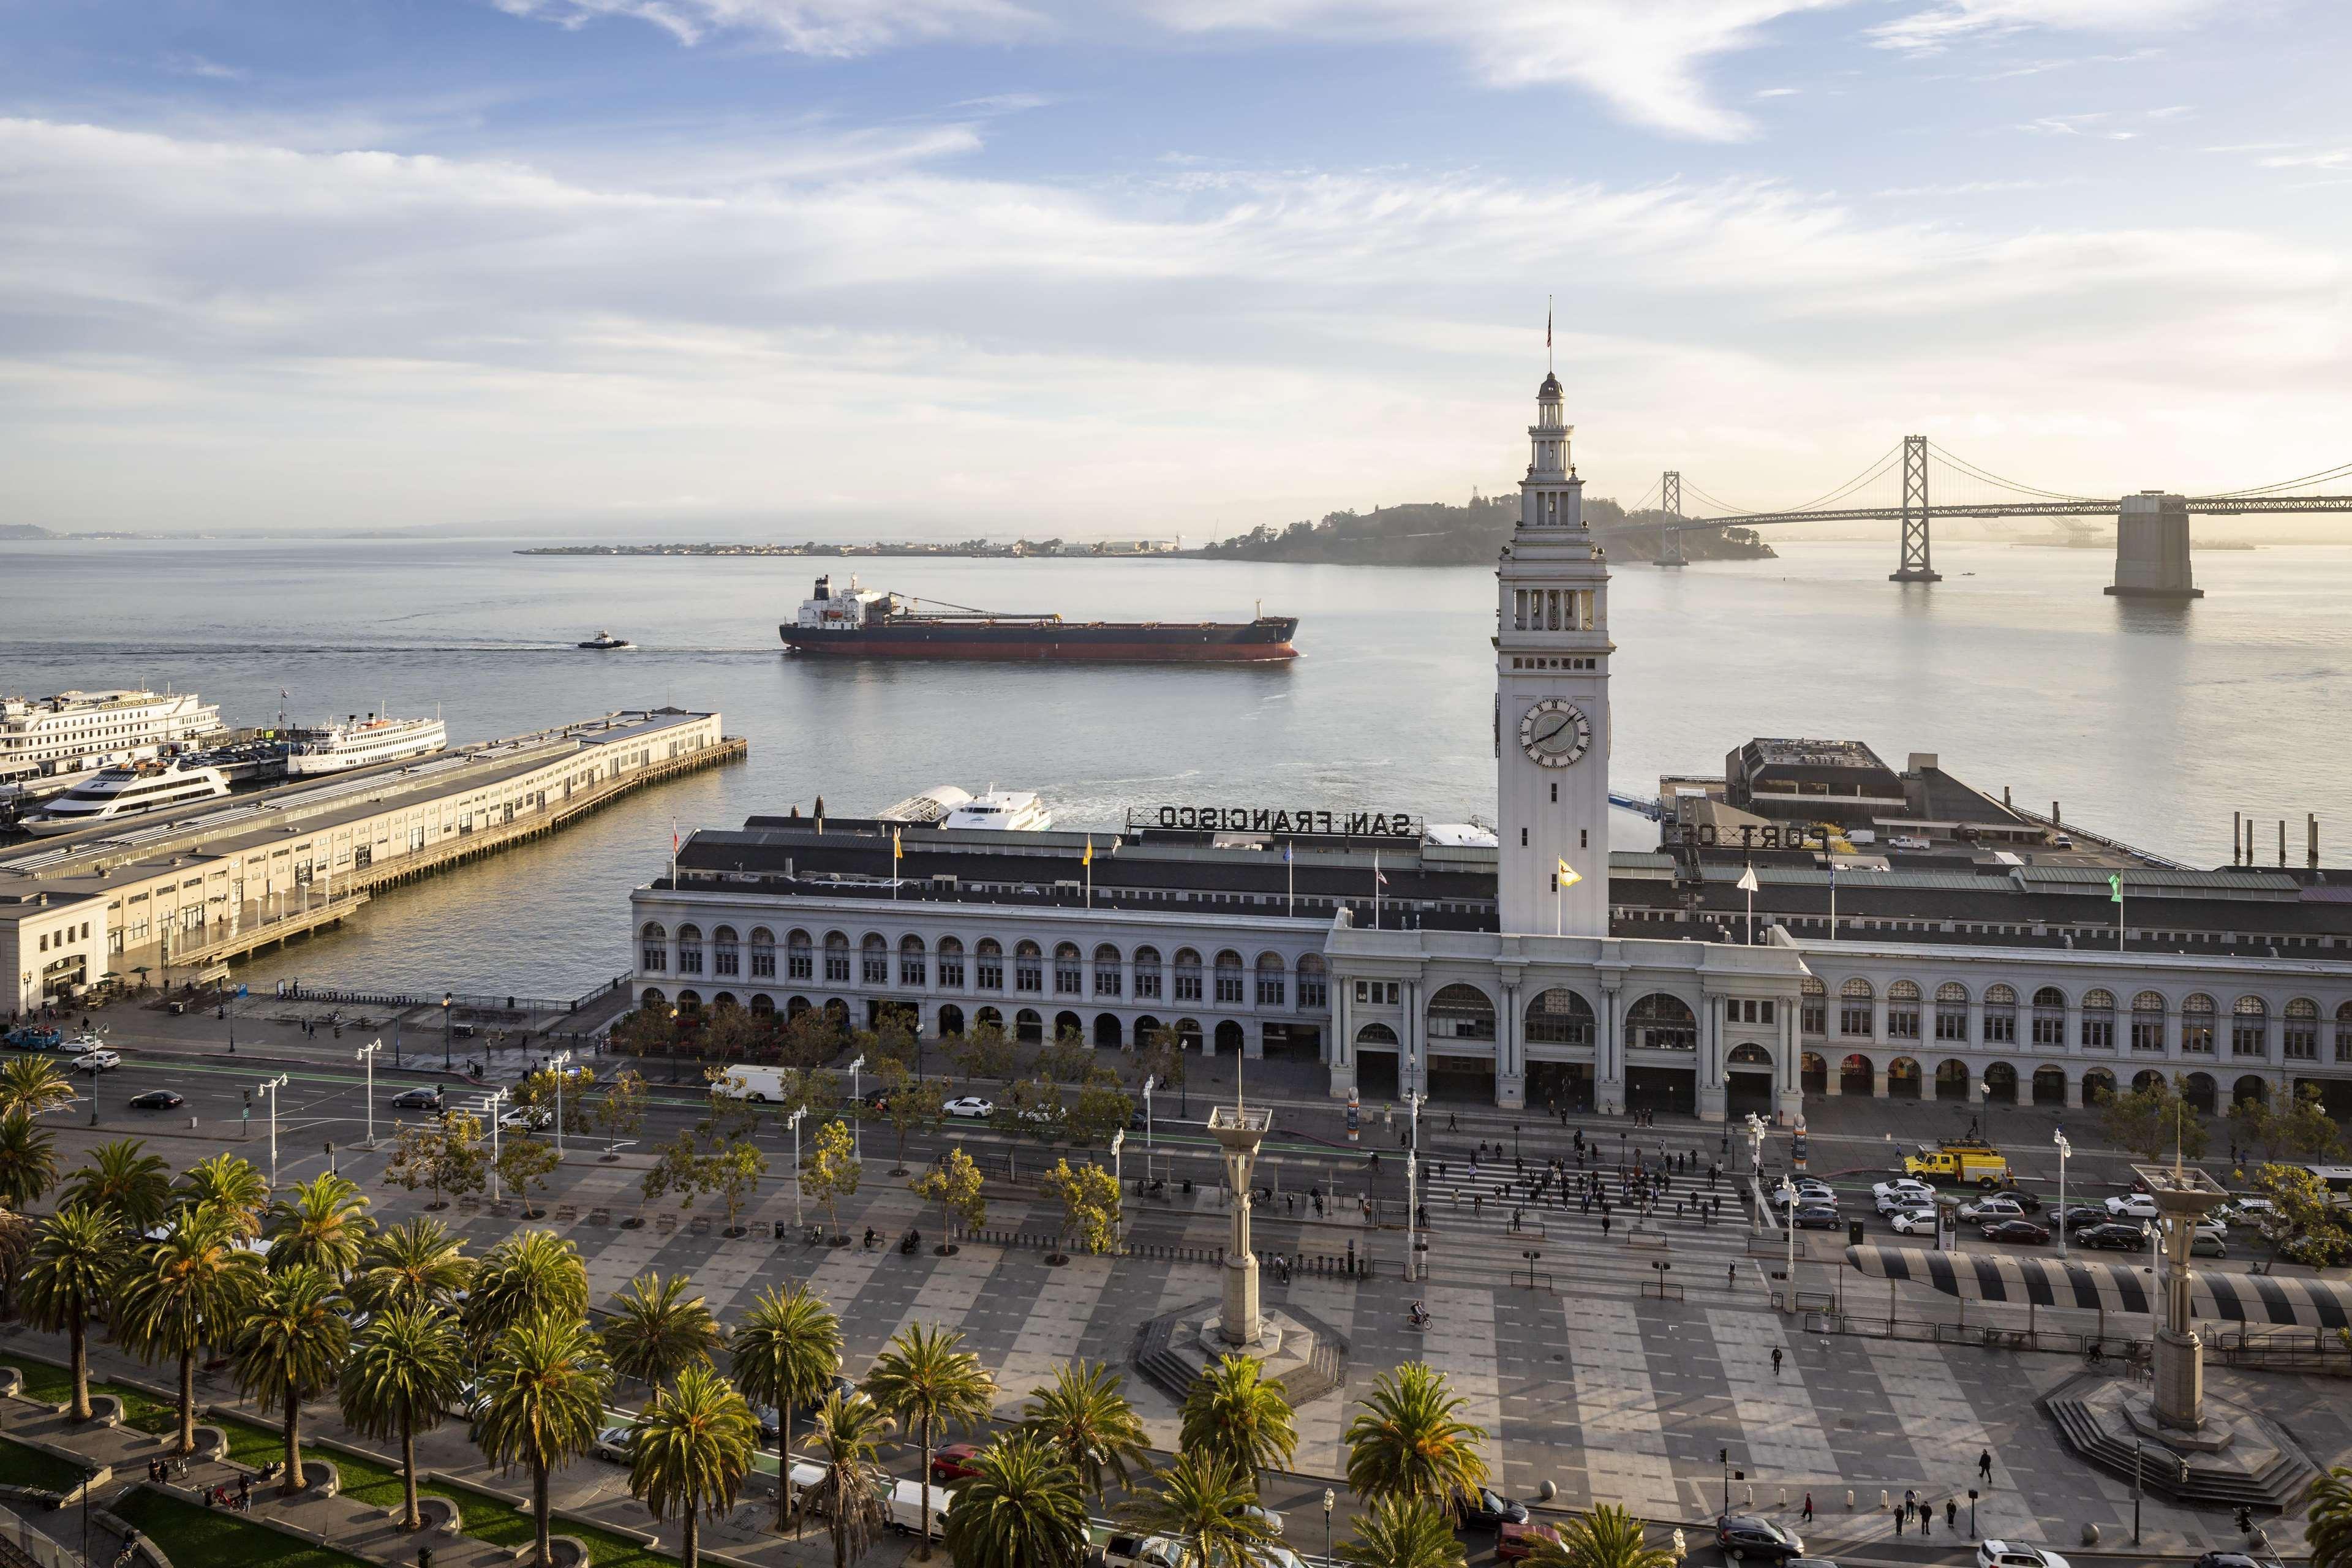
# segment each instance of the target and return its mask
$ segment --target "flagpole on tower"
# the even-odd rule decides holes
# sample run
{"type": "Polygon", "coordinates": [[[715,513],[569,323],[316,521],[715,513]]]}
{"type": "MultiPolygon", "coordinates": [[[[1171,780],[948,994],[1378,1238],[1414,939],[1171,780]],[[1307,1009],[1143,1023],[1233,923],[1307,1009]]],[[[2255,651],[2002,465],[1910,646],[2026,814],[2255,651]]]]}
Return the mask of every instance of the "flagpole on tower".
{"type": "Polygon", "coordinates": [[[1753,906],[1754,897],[1759,885],[1751,861],[1744,867],[1742,875],[1737,885],[1745,892],[1747,899],[1747,912],[1748,943],[1752,946],[1755,942],[1755,921],[1753,906]]]}
{"type": "Polygon", "coordinates": [[[1553,338],[1553,298],[1548,294],[1547,302],[1547,325],[1546,330],[1547,370],[1549,375],[1553,369],[1552,358],[1553,338]]]}
{"type": "Polygon", "coordinates": [[[2126,926],[2125,910],[2125,897],[2122,876],[2119,870],[2110,878],[2114,901],[2117,909],[2118,952],[2126,951],[2126,926]]]}

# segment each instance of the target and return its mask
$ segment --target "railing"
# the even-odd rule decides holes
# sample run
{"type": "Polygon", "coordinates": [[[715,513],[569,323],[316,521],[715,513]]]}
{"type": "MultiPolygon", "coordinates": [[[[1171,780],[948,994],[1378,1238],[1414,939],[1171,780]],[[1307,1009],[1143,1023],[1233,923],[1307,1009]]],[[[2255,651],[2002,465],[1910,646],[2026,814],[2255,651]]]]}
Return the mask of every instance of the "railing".
{"type": "MultiPolygon", "coordinates": [[[[1224,1248],[1129,1240],[1106,1256],[1128,1258],[1223,1266],[1227,1256],[1224,1248]]],[[[954,1240],[1061,1253],[1071,1251],[1066,1237],[1055,1234],[958,1227],[952,1233],[954,1240]]],[[[1374,1272],[1370,1258],[1359,1255],[1285,1255],[1291,1272],[1337,1278],[1367,1278],[1374,1272]]],[[[1272,1268],[1275,1254],[1262,1250],[1257,1253],[1262,1267],[1272,1268]]]]}
{"type": "Polygon", "coordinates": [[[10,1510],[0,1508],[0,1559],[15,1563],[29,1562],[37,1568],[84,1568],[84,1559],[32,1527],[28,1522],[10,1510]]]}

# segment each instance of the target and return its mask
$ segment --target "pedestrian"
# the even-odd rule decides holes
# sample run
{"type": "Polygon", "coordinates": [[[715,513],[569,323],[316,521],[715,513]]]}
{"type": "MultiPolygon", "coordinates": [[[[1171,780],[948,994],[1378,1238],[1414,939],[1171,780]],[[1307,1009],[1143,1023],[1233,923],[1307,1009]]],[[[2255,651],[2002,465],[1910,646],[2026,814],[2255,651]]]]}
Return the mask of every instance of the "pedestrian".
{"type": "Polygon", "coordinates": [[[1483,1194],[1473,1192],[1474,1216],[1482,1214],[1483,1205],[1483,1194]]]}
{"type": "Polygon", "coordinates": [[[1906,1516],[1913,1514],[1917,1510],[1917,1500],[1916,1489],[1906,1488],[1904,1496],[1904,1506],[1906,1516]]]}
{"type": "Polygon", "coordinates": [[[1605,1242],[1608,1238],[1612,1229],[1612,1220],[1604,1211],[1601,1223],[1601,1228],[1605,1242]]]}
{"type": "Polygon", "coordinates": [[[1948,1531],[1956,1531],[1958,1506],[1956,1499],[1948,1498],[1945,1512],[1947,1522],[1948,1531]]]}
{"type": "Polygon", "coordinates": [[[1737,1264],[1729,1264],[1727,1268],[1727,1289],[1736,1289],[1737,1271],[1737,1264]]]}
{"type": "Polygon", "coordinates": [[[1457,1131],[1458,1127],[1455,1113],[1449,1110],[1447,1120],[1447,1127],[1449,1131],[1457,1131]]]}
{"type": "Polygon", "coordinates": [[[1907,1510],[1898,1510],[1895,1516],[1895,1534],[1899,1539],[1905,1532],[1905,1527],[1907,1521],[1907,1510]]]}
{"type": "Polygon", "coordinates": [[[1781,1371],[1783,1361],[1783,1352],[1781,1348],[1776,1346],[1771,1352],[1771,1363],[1774,1373],[1777,1379],[1781,1371]]]}
{"type": "Polygon", "coordinates": [[[251,1490],[251,1478],[249,1473],[241,1472],[238,1479],[239,1510],[245,1509],[248,1505],[251,1490]]]}
{"type": "Polygon", "coordinates": [[[1992,1467],[1992,1458],[1990,1453],[1989,1449],[1981,1450],[1978,1467],[1982,1480],[1989,1486],[1992,1467]]]}
{"type": "Polygon", "coordinates": [[[1801,1517],[1803,1522],[1811,1522],[1814,1516],[1814,1505],[1811,1494],[1808,1491],[1805,1495],[1801,1517]]]}

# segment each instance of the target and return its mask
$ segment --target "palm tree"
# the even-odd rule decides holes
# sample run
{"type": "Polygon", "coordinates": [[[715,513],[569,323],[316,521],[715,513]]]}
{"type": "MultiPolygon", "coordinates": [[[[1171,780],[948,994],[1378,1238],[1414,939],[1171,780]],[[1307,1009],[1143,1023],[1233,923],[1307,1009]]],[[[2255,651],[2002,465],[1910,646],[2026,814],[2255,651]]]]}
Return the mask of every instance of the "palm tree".
{"type": "Polygon", "coordinates": [[[1557,1541],[1543,1542],[1528,1560],[1531,1568],[1675,1568],[1674,1553],[1646,1545],[1642,1522],[1619,1505],[1602,1504],[1569,1523],[1557,1541]]]}
{"type": "Polygon", "coordinates": [[[422,1216],[376,1231],[365,1242],[350,1289],[356,1301],[366,1310],[381,1311],[404,1306],[452,1309],[474,1275],[475,1264],[464,1256],[464,1243],[436,1219],[422,1216]]]}
{"type": "Polygon", "coordinates": [[[182,1208],[168,1220],[160,1237],[138,1248],[118,1283],[114,1316],[123,1346],[151,1364],[169,1355],[178,1365],[178,1424],[175,1451],[184,1454],[194,1450],[195,1363],[205,1343],[227,1343],[265,1284],[264,1271],[257,1256],[238,1246],[236,1221],[218,1207],[209,1205],[182,1208]]]}
{"type": "Polygon", "coordinates": [[[1195,1380],[1181,1406],[1181,1446],[1187,1453],[1197,1450],[1222,1457],[1254,1492],[1258,1468],[1286,1465],[1297,1449],[1297,1431],[1289,1404],[1279,1384],[1264,1379],[1260,1363],[1252,1358],[1226,1355],[1195,1380]]]}
{"type": "Polygon", "coordinates": [[[78,1420],[90,1419],[87,1331],[89,1322],[106,1309],[119,1260],[120,1244],[112,1216],[79,1203],[63,1208],[44,1224],[20,1286],[27,1319],[38,1330],[68,1333],[73,1385],[71,1414],[78,1420]]]}
{"type": "MultiPolygon", "coordinates": [[[[789,1442],[795,1406],[820,1402],[841,1365],[842,1337],[838,1319],[813,1291],[798,1284],[782,1290],[772,1288],[758,1296],[730,1338],[733,1379],[750,1398],[777,1408],[780,1475],[790,1475],[789,1442]]],[[[778,1486],[778,1529],[786,1523],[790,1503],[790,1486],[778,1486]]]]}
{"type": "Polygon", "coordinates": [[[75,1096],[71,1085],[51,1058],[29,1056],[17,1058],[0,1068],[0,1115],[21,1110],[32,1116],[71,1102],[75,1096]]]}
{"type": "Polygon", "coordinates": [[[196,1207],[212,1206],[222,1214],[238,1237],[247,1239],[259,1236],[263,1213],[269,1201],[268,1182],[251,1163],[234,1153],[222,1152],[192,1166],[181,1175],[177,1192],[183,1205],[196,1207]]]}
{"type": "Polygon", "coordinates": [[[895,1429],[894,1423],[862,1392],[845,1394],[837,1390],[829,1394],[814,1413],[809,1447],[824,1466],[824,1477],[808,1493],[808,1504],[826,1519],[834,1548],[835,1568],[848,1568],[872,1547],[884,1515],[879,1492],[888,1480],[880,1465],[879,1447],[895,1429]]]}
{"type": "Polygon", "coordinates": [[[171,1205],[168,1166],[161,1157],[143,1152],[143,1142],[121,1138],[90,1151],[87,1163],[71,1174],[61,1195],[61,1204],[85,1206],[103,1213],[118,1226],[142,1234],[161,1222],[171,1205]]]}
{"type": "Polygon", "coordinates": [[[58,1173],[52,1132],[36,1122],[30,1114],[19,1108],[0,1117],[0,1199],[19,1211],[29,1207],[55,1184],[58,1173]]]}
{"type": "Polygon", "coordinates": [[[507,1468],[520,1462],[531,1468],[537,1562],[543,1568],[549,1563],[550,1471],[589,1449],[594,1442],[611,1378],[610,1367],[597,1337],[573,1313],[541,1312],[505,1329],[496,1339],[484,1378],[485,1393],[474,1422],[474,1439],[490,1461],[507,1468]]]}
{"type": "Polygon", "coordinates": [[[342,1368],[339,1391],[341,1409],[346,1424],[362,1435],[379,1439],[398,1438],[404,1479],[404,1528],[420,1529],[415,1446],[415,1434],[441,1426],[451,1405],[459,1397],[467,1365],[462,1334],[453,1315],[437,1307],[404,1303],[378,1311],[356,1340],[342,1368]]]}
{"type": "Polygon", "coordinates": [[[958,1487],[943,1520],[943,1537],[954,1563],[963,1568],[1079,1568],[1089,1544],[1088,1517],[1079,1475],[1061,1456],[1068,1450],[1056,1447],[1049,1437],[1023,1433],[1004,1436],[985,1448],[973,1462],[975,1471],[958,1487]]]}
{"type": "Polygon", "coordinates": [[[25,1215],[0,1207],[0,1320],[14,1315],[16,1286],[38,1235],[38,1226],[25,1215]]]}
{"type": "Polygon", "coordinates": [[[921,1459],[921,1561],[930,1556],[930,1464],[940,1429],[949,1423],[970,1425],[989,1416],[996,1391],[993,1380],[972,1353],[961,1350],[961,1331],[910,1324],[890,1342],[866,1377],[864,1388],[884,1412],[917,1426],[921,1459]]]}
{"type": "Polygon", "coordinates": [[[1349,1425],[1342,1438],[1348,1446],[1347,1478],[1350,1489],[1364,1498],[1429,1499],[1444,1508],[1471,1501],[1488,1478],[1488,1468],[1476,1449],[1489,1433],[1456,1416],[1465,1401],[1452,1393],[1444,1375],[1422,1362],[1410,1362],[1379,1376],[1360,1414],[1349,1425]]]}
{"type": "Polygon", "coordinates": [[[1353,1538],[1338,1548],[1338,1559],[1357,1568],[1465,1568],[1465,1552],[1444,1510],[1424,1499],[1392,1496],[1377,1497],[1358,1521],[1353,1538]]]}
{"type": "Polygon", "coordinates": [[[546,1230],[523,1230],[491,1247],[476,1268],[462,1319],[478,1358],[509,1329],[544,1314],[576,1322],[584,1319],[589,1300],[586,1269],[573,1244],[546,1230]]]}
{"type": "Polygon", "coordinates": [[[2307,1554],[2313,1568],[2352,1568],[2352,1468],[2338,1467],[2315,1477],[2305,1499],[2309,1511],[2305,1531],[2307,1554]]]}
{"type": "Polygon", "coordinates": [[[718,1324],[701,1295],[686,1296],[692,1283],[685,1274],[664,1277],[652,1270],[633,1279],[608,1301],[609,1319],[601,1331],[616,1374],[646,1382],[650,1398],[689,1364],[707,1363],[723,1339],[718,1324]]]}
{"type": "Polygon", "coordinates": [[[318,1268],[340,1283],[352,1273],[374,1226],[365,1212],[371,1201],[348,1179],[331,1172],[295,1186],[289,1195],[273,1202],[264,1227],[269,1244],[268,1257],[272,1270],[304,1265],[318,1268]]]}
{"type": "Polygon", "coordinates": [[[264,1412],[275,1409],[282,1413],[285,1473],[280,1494],[291,1497],[302,1488],[299,1422],[303,1404],[331,1386],[349,1345],[348,1302],[334,1278],[314,1264],[297,1264],[274,1271],[257,1299],[249,1308],[234,1351],[234,1374],[241,1391],[257,1399],[264,1412]]]}
{"type": "Polygon", "coordinates": [[[1187,1444],[1174,1463],[1159,1473],[1159,1489],[1129,1501],[1119,1511],[1121,1519],[1145,1531],[1172,1537],[1184,1548],[1180,1568],[1261,1568],[1263,1549],[1275,1539],[1267,1524],[1254,1510],[1256,1493],[1254,1475],[1237,1468],[1222,1456],[1187,1444]]]}
{"type": "Polygon", "coordinates": [[[675,1514],[682,1521],[682,1568],[698,1568],[699,1514],[720,1516],[731,1508],[758,1447],[758,1426],[741,1394],[705,1362],[695,1361],[677,1369],[674,1382],[650,1401],[633,1438],[630,1489],[658,1521],[675,1514]]]}
{"type": "Polygon", "coordinates": [[[1058,1367],[1054,1384],[1034,1389],[1021,1416],[1022,1430],[1045,1441],[1073,1467],[1087,1496],[1099,1498],[1113,1477],[1123,1489],[1130,1482],[1131,1468],[1148,1468],[1149,1439],[1139,1416],[1121,1391],[1124,1378],[1102,1363],[1080,1362],[1058,1367]]]}

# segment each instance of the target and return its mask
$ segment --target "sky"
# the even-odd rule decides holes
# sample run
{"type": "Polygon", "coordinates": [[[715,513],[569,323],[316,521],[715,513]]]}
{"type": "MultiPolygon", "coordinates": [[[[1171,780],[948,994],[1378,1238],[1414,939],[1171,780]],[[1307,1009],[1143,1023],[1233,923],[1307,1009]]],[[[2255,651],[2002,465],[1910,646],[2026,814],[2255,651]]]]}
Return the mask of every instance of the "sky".
{"type": "Polygon", "coordinates": [[[1590,493],[1634,502],[1666,468],[1736,508],[1801,505],[1918,432],[1989,471],[2069,493],[2251,487],[2352,461],[2350,5],[2340,0],[164,0],[0,1],[0,520],[69,531],[498,529],[638,537],[1200,537],[1371,505],[1507,490],[1522,471],[1548,313],[1590,493]]]}

